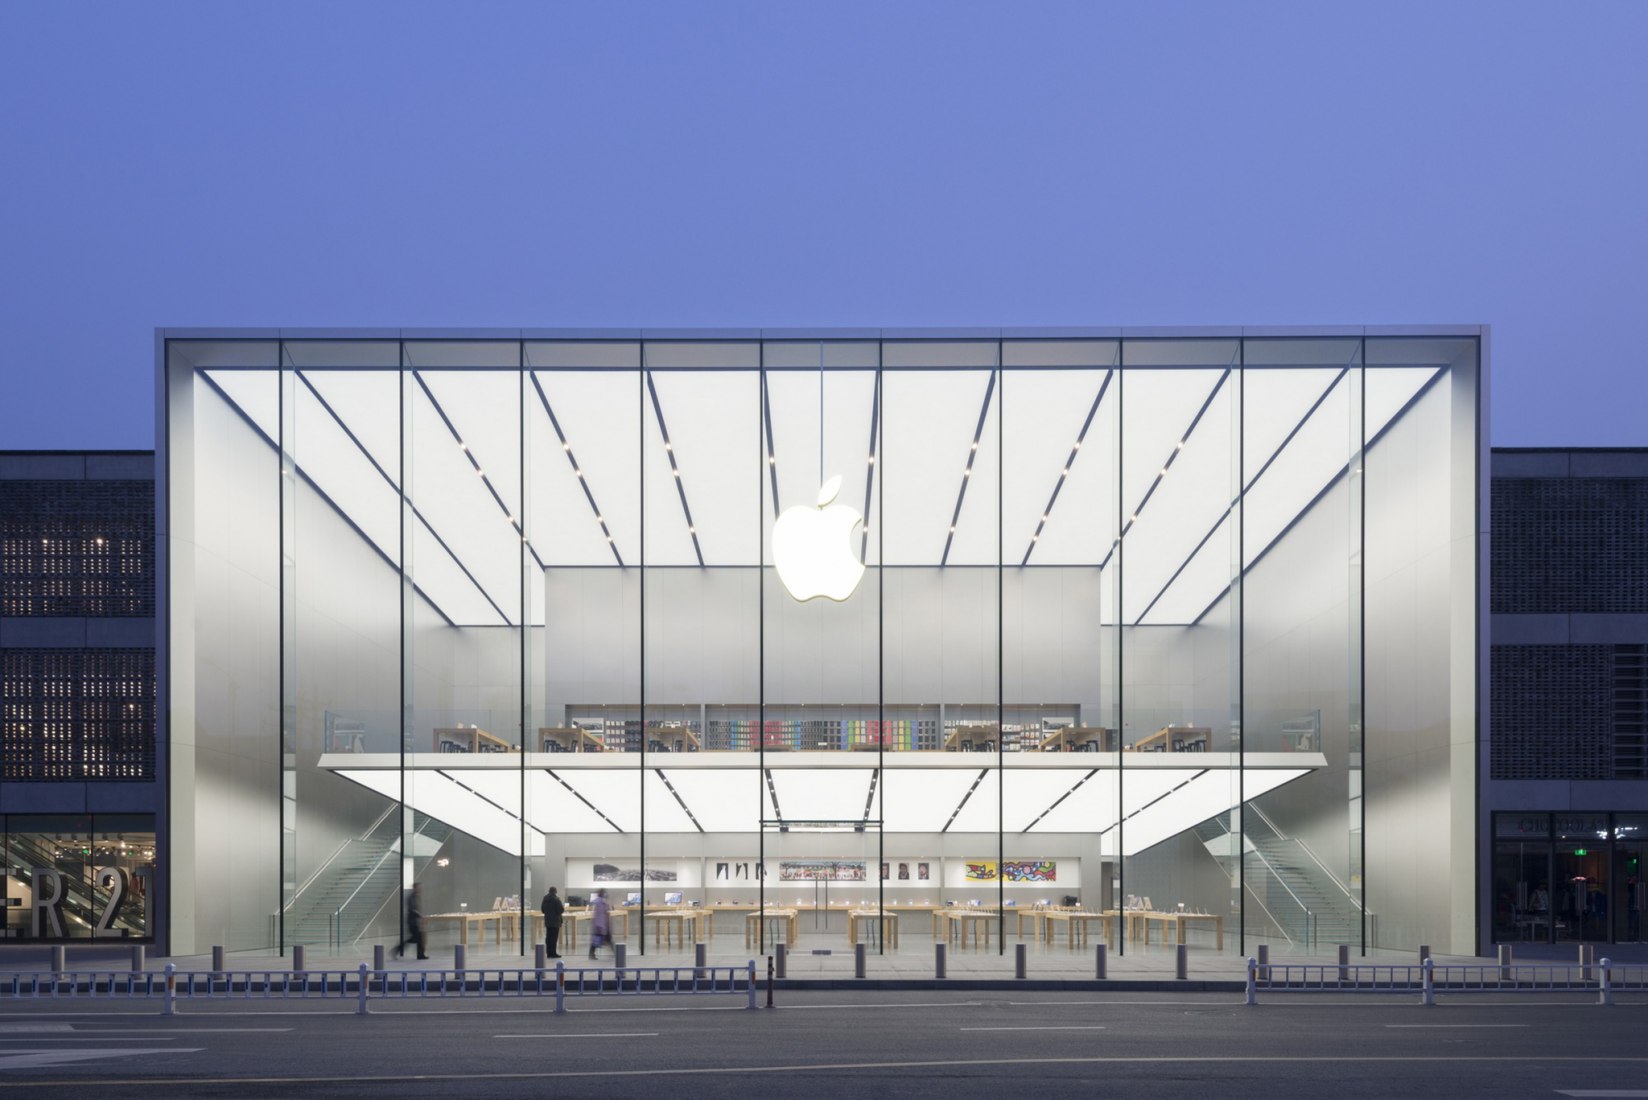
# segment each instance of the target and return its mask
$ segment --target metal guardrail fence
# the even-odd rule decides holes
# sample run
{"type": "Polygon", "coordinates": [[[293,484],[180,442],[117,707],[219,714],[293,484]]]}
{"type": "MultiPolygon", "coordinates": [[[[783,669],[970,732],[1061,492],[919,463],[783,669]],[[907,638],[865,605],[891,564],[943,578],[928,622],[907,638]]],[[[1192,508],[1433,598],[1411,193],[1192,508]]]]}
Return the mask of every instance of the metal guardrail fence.
{"type": "Polygon", "coordinates": [[[1604,957],[1594,964],[1437,964],[1430,958],[1418,964],[1262,964],[1251,958],[1247,959],[1246,1003],[1255,1005],[1257,992],[1330,992],[1419,994],[1422,1005],[1433,1005],[1436,993],[1596,992],[1599,1004],[1611,1004],[1613,992],[1623,990],[1636,992],[1648,990],[1648,966],[1621,966],[1604,957]]]}
{"type": "Polygon", "coordinates": [[[745,995],[748,1009],[756,1008],[756,965],[753,959],[745,964],[724,966],[566,968],[558,963],[552,970],[483,968],[375,971],[363,962],[355,971],[178,971],[169,963],[162,972],[95,971],[21,972],[0,976],[0,1000],[92,998],[99,999],[162,998],[161,1015],[175,1015],[178,1000],[336,999],[355,1002],[357,1014],[368,1014],[371,1001],[459,997],[553,997],[556,1014],[564,1013],[567,996],[745,995]]]}

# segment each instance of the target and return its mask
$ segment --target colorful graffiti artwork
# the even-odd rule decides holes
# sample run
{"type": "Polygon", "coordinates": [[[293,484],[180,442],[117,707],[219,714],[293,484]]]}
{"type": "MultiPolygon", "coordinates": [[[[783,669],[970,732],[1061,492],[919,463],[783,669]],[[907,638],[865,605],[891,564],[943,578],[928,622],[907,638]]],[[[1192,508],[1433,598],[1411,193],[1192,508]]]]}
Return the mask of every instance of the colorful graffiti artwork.
{"type": "Polygon", "coordinates": [[[1003,861],[999,869],[996,861],[968,861],[965,865],[965,879],[969,882],[995,882],[998,877],[1007,882],[1032,883],[1052,883],[1057,881],[1057,863],[1052,860],[1003,861]]]}

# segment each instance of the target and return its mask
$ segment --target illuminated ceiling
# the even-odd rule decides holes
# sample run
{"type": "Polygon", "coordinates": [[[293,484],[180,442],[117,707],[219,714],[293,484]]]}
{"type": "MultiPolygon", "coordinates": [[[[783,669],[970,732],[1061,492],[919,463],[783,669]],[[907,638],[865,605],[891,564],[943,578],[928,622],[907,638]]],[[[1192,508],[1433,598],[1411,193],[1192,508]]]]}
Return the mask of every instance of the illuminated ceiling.
{"type": "MultiPolygon", "coordinates": [[[[610,350],[582,354],[555,344],[415,344],[398,345],[288,341],[283,372],[251,362],[197,368],[196,401],[223,402],[271,447],[283,438],[300,478],[394,566],[400,559],[400,485],[410,486],[408,537],[416,587],[452,624],[513,625],[540,600],[520,598],[521,546],[533,568],[752,566],[763,558],[778,511],[815,498],[822,480],[843,476],[839,500],[867,514],[859,550],[869,566],[1110,566],[1119,535],[1126,546],[1121,619],[1146,625],[1196,622],[1231,582],[1233,500],[1241,499],[1244,556],[1253,562],[1346,472],[1363,431],[1371,445],[1443,375],[1447,352],[1415,353],[1409,364],[1354,369],[1355,339],[1302,340],[1275,364],[1239,366],[1239,341],[1211,339],[1151,343],[1118,371],[1119,341],[1024,342],[996,371],[996,341],[956,342],[950,360],[902,367],[888,342],[878,387],[875,342],[680,345],[641,371],[610,350]]],[[[1112,585],[1105,585],[1104,621],[1117,621],[1112,585]]]]}
{"type": "Polygon", "coordinates": [[[874,755],[843,753],[768,753],[764,776],[756,753],[653,754],[644,771],[626,754],[412,754],[404,767],[399,754],[327,754],[319,766],[390,799],[406,804],[514,856],[521,853],[523,774],[527,854],[540,853],[544,833],[633,835],[640,830],[642,790],[645,786],[646,833],[745,833],[775,829],[874,832],[877,814],[890,833],[995,833],[999,822],[1004,833],[1098,833],[1104,854],[1135,854],[1325,765],[1320,753],[1136,753],[1004,754],[999,771],[994,753],[887,753],[878,767],[874,755]]]}

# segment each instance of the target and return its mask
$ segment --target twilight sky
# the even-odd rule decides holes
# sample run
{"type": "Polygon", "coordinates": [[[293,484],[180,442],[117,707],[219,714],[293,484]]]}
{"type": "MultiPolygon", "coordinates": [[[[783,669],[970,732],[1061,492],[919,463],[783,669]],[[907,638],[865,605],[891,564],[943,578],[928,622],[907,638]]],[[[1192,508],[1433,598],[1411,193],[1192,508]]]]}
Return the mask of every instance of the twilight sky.
{"type": "Polygon", "coordinates": [[[126,4],[4,3],[0,17],[0,449],[152,447],[155,326],[817,326],[1490,323],[1495,445],[1648,445],[1643,330],[1648,308],[1648,3],[1295,3],[945,3],[126,4]]]}

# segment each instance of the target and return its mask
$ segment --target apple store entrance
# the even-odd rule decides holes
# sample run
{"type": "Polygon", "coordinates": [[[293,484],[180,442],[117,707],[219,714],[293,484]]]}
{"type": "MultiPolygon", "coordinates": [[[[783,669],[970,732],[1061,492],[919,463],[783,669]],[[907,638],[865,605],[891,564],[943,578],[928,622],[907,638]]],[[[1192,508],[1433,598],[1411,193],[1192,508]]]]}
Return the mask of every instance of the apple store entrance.
{"type": "Polygon", "coordinates": [[[1461,738],[1458,670],[1476,654],[1476,611],[1448,598],[1475,550],[1449,556],[1450,534],[1474,508],[1478,345],[1474,335],[1244,337],[1190,332],[1174,336],[853,334],[485,337],[195,335],[165,341],[172,698],[175,814],[195,855],[195,882],[174,888],[174,936],[254,951],[304,944],[346,955],[402,935],[414,882],[431,944],[530,956],[548,887],[566,900],[558,953],[587,959],[597,892],[631,957],[747,956],[780,943],[850,961],[852,948],[930,962],[935,941],[1002,969],[1020,941],[1051,965],[1181,943],[1201,954],[1448,942],[1414,870],[1468,866],[1472,838],[1448,833],[1475,766],[1445,748],[1461,738]]]}

